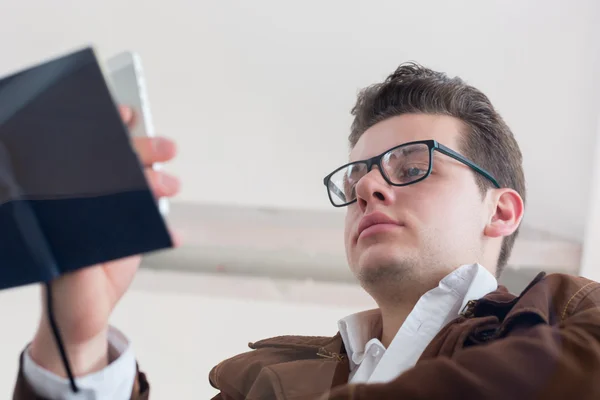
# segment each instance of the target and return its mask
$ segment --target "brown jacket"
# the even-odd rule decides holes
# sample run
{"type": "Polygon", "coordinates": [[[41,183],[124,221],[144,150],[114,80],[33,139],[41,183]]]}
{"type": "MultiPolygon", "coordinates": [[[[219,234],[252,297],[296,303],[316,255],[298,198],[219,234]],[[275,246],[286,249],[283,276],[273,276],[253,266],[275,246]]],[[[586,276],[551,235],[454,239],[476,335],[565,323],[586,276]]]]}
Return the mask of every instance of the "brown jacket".
{"type": "MultiPolygon", "coordinates": [[[[478,301],[469,303],[462,315],[445,327],[428,346],[415,366],[388,384],[348,385],[349,365],[340,335],[329,337],[307,337],[287,336],[273,338],[249,344],[253,350],[223,361],[212,370],[209,377],[211,384],[221,392],[213,400],[266,399],[289,400],[322,399],[504,399],[508,400],[533,399],[571,399],[583,400],[600,399],[600,284],[583,278],[559,274],[539,274],[520,296],[514,296],[502,287],[478,301]]],[[[33,395],[20,373],[13,399],[22,400],[40,399],[33,395]]],[[[132,400],[148,399],[149,388],[141,372],[132,400]]]]}

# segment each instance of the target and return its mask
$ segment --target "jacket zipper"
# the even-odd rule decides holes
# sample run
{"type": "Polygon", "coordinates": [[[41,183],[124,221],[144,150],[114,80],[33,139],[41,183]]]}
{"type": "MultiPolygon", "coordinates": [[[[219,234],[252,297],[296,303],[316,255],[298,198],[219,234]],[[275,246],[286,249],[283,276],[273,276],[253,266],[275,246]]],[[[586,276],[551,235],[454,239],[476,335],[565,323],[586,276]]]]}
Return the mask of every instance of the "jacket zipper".
{"type": "Polygon", "coordinates": [[[463,308],[460,313],[460,315],[466,318],[471,318],[474,314],[474,310],[477,303],[477,301],[475,300],[469,300],[463,308]]]}
{"type": "Polygon", "coordinates": [[[337,360],[339,362],[343,361],[344,356],[340,354],[332,352],[329,351],[324,348],[320,348],[316,355],[320,357],[326,358],[333,359],[337,360]]]}

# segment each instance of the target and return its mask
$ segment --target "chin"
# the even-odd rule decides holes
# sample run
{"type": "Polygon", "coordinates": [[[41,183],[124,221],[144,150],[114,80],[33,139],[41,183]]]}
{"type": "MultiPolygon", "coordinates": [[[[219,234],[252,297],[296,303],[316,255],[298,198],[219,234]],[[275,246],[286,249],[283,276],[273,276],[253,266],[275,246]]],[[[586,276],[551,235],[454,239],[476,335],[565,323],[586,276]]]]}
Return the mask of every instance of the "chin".
{"type": "Polygon", "coordinates": [[[409,250],[397,244],[383,243],[371,245],[357,254],[355,266],[355,273],[360,280],[362,277],[382,275],[388,275],[391,273],[398,273],[403,274],[407,272],[406,269],[414,265],[414,258],[409,250]]]}

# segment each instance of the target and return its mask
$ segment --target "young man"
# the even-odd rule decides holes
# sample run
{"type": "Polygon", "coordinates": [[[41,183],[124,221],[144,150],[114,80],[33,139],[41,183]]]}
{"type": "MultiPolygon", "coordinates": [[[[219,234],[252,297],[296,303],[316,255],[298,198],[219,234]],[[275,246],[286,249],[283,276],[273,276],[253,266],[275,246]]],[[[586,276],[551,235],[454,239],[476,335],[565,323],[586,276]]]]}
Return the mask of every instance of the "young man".
{"type": "MultiPolygon", "coordinates": [[[[382,83],[363,89],[354,108],[350,140],[350,163],[333,171],[324,180],[332,205],[346,207],[345,240],[348,264],[360,283],[379,305],[378,309],[351,315],[339,321],[339,334],[332,338],[287,336],[264,340],[250,345],[253,350],[220,363],[210,374],[210,383],[221,391],[215,399],[533,399],[600,399],[600,284],[585,279],[563,275],[538,276],[520,296],[511,295],[496,282],[511,253],[524,212],[525,186],[520,150],[509,128],[482,93],[459,80],[414,64],[402,65],[382,83]]],[[[108,325],[108,316],[130,283],[139,262],[139,257],[83,270],[62,278],[55,284],[57,317],[79,385],[87,396],[68,398],[147,399],[150,391],[145,376],[136,370],[135,359],[122,336],[108,325]]],[[[69,386],[44,315],[32,343],[23,353],[15,399],[67,398],[69,386]]],[[[136,145],[146,165],[173,157],[173,147],[168,141],[152,148],[147,138],[136,145]]],[[[178,185],[162,185],[151,175],[153,186],[159,195],[173,195],[178,185]]]]}

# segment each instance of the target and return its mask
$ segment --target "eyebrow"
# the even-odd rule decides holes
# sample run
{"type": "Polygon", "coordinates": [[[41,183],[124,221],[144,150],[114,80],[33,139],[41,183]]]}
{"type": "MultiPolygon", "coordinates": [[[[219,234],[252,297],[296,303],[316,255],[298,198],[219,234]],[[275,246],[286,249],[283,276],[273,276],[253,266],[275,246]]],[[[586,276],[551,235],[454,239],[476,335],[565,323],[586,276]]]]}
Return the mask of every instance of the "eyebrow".
{"type": "Polygon", "coordinates": [[[402,150],[402,154],[407,155],[414,153],[419,153],[428,152],[430,151],[429,147],[421,146],[410,146],[407,148],[401,148],[398,150],[402,150]]]}
{"type": "MultiPolygon", "coordinates": [[[[389,148],[385,151],[384,152],[384,153],[390,151],[391,149],[400,150],[401,150],[403,155],[409,155],[415,153],[423,153],[428,152],[430,151],[428,147],[422,146],[410,146],[406,148],[399,147],[404,145],[400,145],[389,148]]],[[[357,163],[366,161],[372,158],[373,157],[369,157],[367,158],[363,158],[356,160],[349,160],[349,163],[357,163]]],[[[378,153],[381,154],[383,153],[378,153]]]]}

